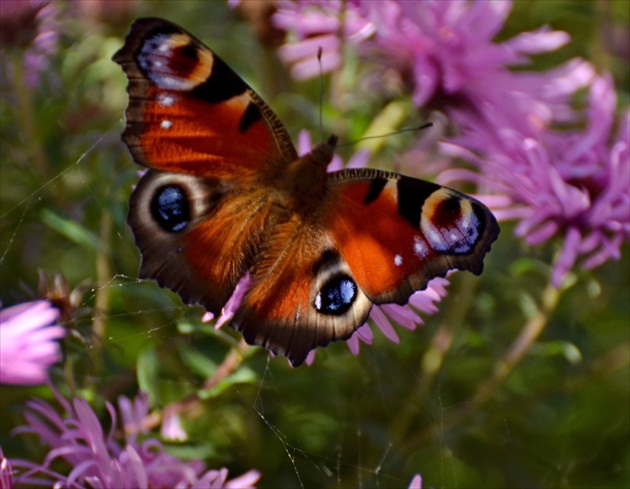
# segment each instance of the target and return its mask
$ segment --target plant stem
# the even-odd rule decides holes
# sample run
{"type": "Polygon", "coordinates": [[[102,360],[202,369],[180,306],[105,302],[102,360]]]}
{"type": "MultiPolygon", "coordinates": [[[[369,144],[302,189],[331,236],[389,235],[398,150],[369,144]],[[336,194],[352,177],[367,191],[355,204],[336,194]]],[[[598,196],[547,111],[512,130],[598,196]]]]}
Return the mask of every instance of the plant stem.
{"type": "Polygon", "coordinates": [[[541,307],[527,320],[520,333],[503,357],[495,363],[492,374],[479,386],[475,394],[459,408],[451,411],[444,417],[438,425],[433,425],[407,441],[404,447],[405,451],[409,453],[424,445],[431,439],[442,434],[445,430],[455,425],[468,416],[490,399],[501,383],[507,379],[514,369],[520,362],[543,331],[557,305],[561,291],[549,283],[541,296],[541,307]]]}
{"type": "Polygon", "coordinates": [[[548,323],[551,314],[557,305],[560,294],[558,289],[550,284],[548,284],[542,296],[542,307],[529,318],[518,336],[502,359],[497,362],[493,370],[493,375],[487,379],[479,388],[476,393],[464,409],[467,411],[472,411],[484,403],[490,398],[497,388],[511,373],[515,367],[522,359],[542,332],[548,323]]]}
{"type": "MultiPolygon", "coordinates": [[[[181,414],[194,408],[202,401],[197,391],[183,399],[165,406],[162,411],[155,411],[147,415],[141,422],[141,430],[149,430],[154,428],[160,424],[164,418],[177,414],[181,414]]],[[[212,389],[231,374],[241,364],[243,357],[243,352],[250,347],[242,338],[236,347],[232,348],[226,356],[222,363],[218,366],[214,374],[205,381],[201,389],[205,391],[212,389]]],[[[135,427],[129,427],[125,426],[125,432],[135,432],[135,427]]]]}
{"type": "Polygon", "coordinates": [[[450,349],[459,328],[468,312],[474,303],[475,291],[478,281],[475,277],[469,274],[461,274],[458,278],[457,289],[450,291],[448,299],[449,307],[444,308],[443,320],[434,335],[431,343],[423,355],[418,369],[420,373],[415,384],[410,390],[410,394],[391,428],[391,434],[394,439],[404,440],[412,424],[421,411],[423,401],[427,396],[439,373],[445,357],[450,349]]]}
{"type": "MultiPolygon", "coordinates": [[[[113,274],[110,261],[110,244],[112,225],[112,220],[108,212],[104,210],[101,216],[100,223],[100,234],[99,238],[100,248],[97,254],[96,261],[97,284],[105,284],[110,280],[113,274]]],[[[105,334],[105,323],[104,319],[109,306],[110,294],[110,287],[104,286],[99,286],[96,291],[95,302],[96,313],[93,320],[93,334],[98,338],[102,340],[105,334]]]]}
{"type": "Polygon", "coordinates": [[[48,162],[45,154],[42,148],[41,141],[34,122],[35,108],[32,96],[32,90],[26,85],[23,61],[22,57],[15,57],[13,62],[14,78],[14,88],[17,95],[18,105],[17,110],[20,127],[25,143],[25,147],[28,152],[36,171],[44,181],[48,181],[51,177],[48,162]]]}

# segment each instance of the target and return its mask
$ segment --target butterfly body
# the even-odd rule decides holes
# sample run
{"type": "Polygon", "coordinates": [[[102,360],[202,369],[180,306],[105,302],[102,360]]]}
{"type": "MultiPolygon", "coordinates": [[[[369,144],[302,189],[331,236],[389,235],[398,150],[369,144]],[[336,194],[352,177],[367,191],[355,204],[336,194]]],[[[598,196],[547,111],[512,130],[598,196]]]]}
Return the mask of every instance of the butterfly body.
{"type": "Polygon", "coordinates": [[[161,19],[140,19],[134,23],[123,47],[114,57],[128,75],[130,99],[123,138],[137,163],[149,167],[131,196],[128,220],[142,255],[141,276],[154,279],[179,294],[185,302],[202,304],[208,311],[218,314],[246,274],[252,281],[230,324],[250,342],[287,356],[294,366],[302,363],[311,349],[348,337],[367,319],[373,304],[406,303],[413,292],[425,288],[429,280],[452,269],[467,269],[479,275],[483,267],[483,259],[499,232],[496,220],[483,204],[456,191],[435,184],[379,170],[359,169],[327,173],[337,139],[333,138],[299,157],[282,123],[260,97],[215,54],[182,28],[161,19]]]}

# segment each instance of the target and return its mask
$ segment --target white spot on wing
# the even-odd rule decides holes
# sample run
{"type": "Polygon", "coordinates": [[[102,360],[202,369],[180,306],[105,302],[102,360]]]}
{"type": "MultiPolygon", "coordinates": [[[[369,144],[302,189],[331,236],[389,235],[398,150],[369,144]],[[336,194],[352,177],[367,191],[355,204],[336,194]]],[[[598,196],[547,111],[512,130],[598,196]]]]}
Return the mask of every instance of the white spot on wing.
{"type": "Polygon", "coordinates": [[[165,93],[160,93],[157,97],[157,102],[161,105],[165,107],[169,107],[175,104],[175,96],[171,94],[165,93]]]}
{"type": "Polygon", "coordinates": [[[416,255],[417,256],[423,258],[427,256],[429,251],[428,249],[421,238],[415,235],[414,239],[414,243],[413,248],[416,255]]]}
{"type": "Polygon", "coordinates": [[[163,120],[160,125],[163,129],[169,129],[173,126],[172,125],[171,121],[167,120],[163,120]]]}
{"type": "Polygon", "coordinates": [[[403,264],[403,259],[401,255],[397,254],[396,254],[394,258],[394,264],[399,267],[403,264]]]}
{"type": "Polygon", "coordinates": [[[474,214],[470,210],[469,212],[465,212],[463,213],[461,226],[465,229],[467,230],[470,226],[471,222],[471,218],[474,214]]]}
{"type": "Polygon", "coordinates": [[[424,226],[425,235],[426,235],[430,243],[433,248],[439,251],[447,251],[448,247],[441,232],[432,224],[424,226]]]}
{"type": "Polygon", "coordinates": [[[315,308],[319,311],[322,307],[322,303],[321,292],[318,292],[315,299],[314,304],[315,308]]]}
{"type": "Polygon", "coordinates": [[[163,34],[158,34],[146,40],[143,44],[137,58],[139,66],[143,69],[150,80],[156,85],[161,88],[182,91],[190,90],[195,87],[198,83],[197,81],[188,79],[179,75],[170,64],[170,59],[173,53],[173,42],[170,36],[163,34]]]}

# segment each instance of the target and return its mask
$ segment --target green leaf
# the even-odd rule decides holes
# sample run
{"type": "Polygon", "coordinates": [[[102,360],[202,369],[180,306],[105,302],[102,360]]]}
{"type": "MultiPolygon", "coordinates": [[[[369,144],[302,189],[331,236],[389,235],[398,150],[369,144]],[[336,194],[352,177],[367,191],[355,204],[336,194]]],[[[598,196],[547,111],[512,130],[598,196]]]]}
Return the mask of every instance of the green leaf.
{"type": "Polygon", "coordinates": [[[188,344],[182,343],[179,347],[179,353],[184,363],[193,371],[204,379],[212,376],[216,371],[218,365],[206,355],[197,349],[189,346],[188,344]]]}
{"type": "Polygon", "coordinates": [[[516,277],[522,276],[529,273],[536,273],[546,277],[549,275],[550,271],[549,265],[536,258],[527,256],[516,259],[513,263],[510,264],[509,269],[511,274],[516,277]]]}
{"type": "Polygon", "coordinates": [[[140,352],[137,362],[137,373],[139,388],[148,393],[151,399],[155,399],[157,394],[158,379],[159,361],[155,348],[151,347],[140,352]]]}
{"type": "Polygon", "coordinates": [[[544,357],[549,357],[562,356],[569,362],[574,365],[580,363],[583,359],[582,353],[576,345],[570,342],[564,341],[546,341],[548,342],[537,343],[531,347],[532,354],[544,357]]]}
{"type": "Polygon", "coordinates": [[[221,381],[210,390],[201,390],[197,393],[201,399],[206,399],[217,396],[224,392],[236,384],[245,384],[258,382],[259,378],[256,372],[248,367],[243,366],[221,381]]]}
{"type": "Polygon", "coordinates": [[[93,233],[76,221],[62,217],[48,209],[41,210],[41,218],[44,223],[57,232],[82,247],[96,251],[100,251],[101,247],[99,238],[93,233]]]}

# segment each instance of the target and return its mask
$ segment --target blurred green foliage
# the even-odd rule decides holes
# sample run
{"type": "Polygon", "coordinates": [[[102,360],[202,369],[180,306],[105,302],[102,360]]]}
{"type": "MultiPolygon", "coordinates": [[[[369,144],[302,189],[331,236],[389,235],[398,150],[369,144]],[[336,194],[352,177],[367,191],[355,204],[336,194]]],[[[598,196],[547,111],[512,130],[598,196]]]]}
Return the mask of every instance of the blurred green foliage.
{"type": "MultiPolygon", "coordinates": [[[[238,342],[240,335],[228,329],[217,332],[200,322],[201,309],[184,306],[176,295],[136,278],[140,259],[125,221],[127,202],[139,170],[120,141],[126,97],[124,75],[110,59],[135,16],[162,16],[185,27],[206,42],[268,101],[295,137],[302,127],[318,134],[319,82],[293,83],[270,49],[261,46],[241,19],[222,2],[127,2],[118,12],[88,15],[74,3],[59,3],[59,47],[35,88],[25,85],[20,51],[3,51],[1,127],[0,236],[0,296],[5,306],[40,296],[38,270],[65,275],[70,288],[82,291],[81,300],[71,306],[65,366],[54,371],[53,380],[66,395],[83,396],[104,414],[104,401],[146,389],[156,410],[195,394],[201,399],[181,419],[190,439],[168,443],[169,450],[180,457],[205,459],[211,467],[228,466],[234,475],[254,467],[263,473],[259,487],[406,487],[414,473],[422,473],[425,487],[611,488],[630,487],[629,261],[627,244],[620,262],[609,263],[591,273],[578,272],[560,292],[542,335],[507,378],[501,378],[482,401],[470,404],[543,300],[556,247],[527,248],[506,224],[480,278],[458,274],[452,278],[448,297],[439,304],[440,311],[415,333],[400,330],[400,346],[376,335],[375,344],[353,357],[342,343],[318,351],[315,365],[291,370],[284,359],[270,359],[262,349],[249,349],[231,374],[209,389],[203,386],[238,342]]],[[[578,55],[589,59],[601,70],[612,71],[622,104],[628,103],[628,64],[608,52],[601,32],[608,30],[628,36],[630,5],[627,1],[555,1],[516,2],[501,39],[546,24],[570,32],[573,40],[570,46],[536,60],[540,69],[578,55]]],[[[41,460],[41,449],[26,437],[11,437],[10,430],[20,423],[24,401],[33,396],[52,397],[47,388],[1,387],[0,444],[7,456],[41,460]]],[[[325,133],[338,132],[348,141],[360,136],[381,108],[378,100],[350,98],[344,112],[332,105],[325,87],[323,105],[325,133]]],[[[385,142],[391,152],[406,141],[403,134],[385,142]]],[[[387,159],[387,150],[373,161],[387,159]]]]}

